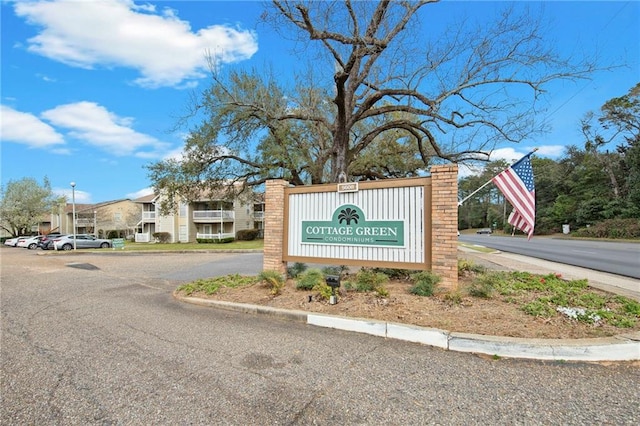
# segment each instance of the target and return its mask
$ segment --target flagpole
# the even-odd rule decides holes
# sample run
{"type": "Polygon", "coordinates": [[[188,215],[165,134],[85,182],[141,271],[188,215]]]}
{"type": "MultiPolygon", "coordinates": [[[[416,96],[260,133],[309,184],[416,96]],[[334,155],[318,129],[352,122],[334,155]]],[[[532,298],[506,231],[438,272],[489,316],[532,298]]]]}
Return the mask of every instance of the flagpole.
{"type": "Polygon", "coordinates": [[[462,200],[458,202],[458,206],[460,206],[466,201],[489,184],[492,183],[492,180],[490,180],[484,184],[476,190],[462,200]]]}
{"type": "MultiPolygon", "coordinates": [[[[493,178],[487,182],[480,187],[462,200],[458,202],[458,207],[459,207],[466,201],[493,181],[493,178]]],[[[540,148],[534,148],[531,152],[524,156],[514,164],[518,163],[518,162],[536,152],[540,148]]],[[[510,166],[509,167],[513,166],[513,164],[510,166]]]]}

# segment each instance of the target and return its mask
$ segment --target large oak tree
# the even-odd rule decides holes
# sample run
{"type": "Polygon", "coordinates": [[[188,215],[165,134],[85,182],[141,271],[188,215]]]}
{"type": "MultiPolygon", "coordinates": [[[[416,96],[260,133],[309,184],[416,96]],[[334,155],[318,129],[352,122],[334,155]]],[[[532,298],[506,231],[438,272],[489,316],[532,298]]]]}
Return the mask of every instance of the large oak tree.
{"type": "Polygon", "coordinates": [[[182,157],[149,165],[150,177],[156,190],[189,199],[207,188],[213,192],[222,184],[237,180],[245,186],[259,185],[269,178],[284,178],[297,185],[338,181],[342,177],[355,180],[420,175],[433,163],[486,159],[498,142],[518,142],[541,129],[535,115],[542,110],[541,96],[551,81],[586,77],[595,69],[591,61],[560,57],[551,40],[545,40],[542,17],[519,5],[504,9],[489,22],[458,17],[439,30],[441,23],[428,12],[435,0],[413,1],[319,1],[315,2],[273,1],[263,14],[264,22],[295,43],[297,57],[312,63],[300,74],[279,75],[271,69],[220,69],[211,55],[211,85],[193,99],[191,118],[200,120],[190,130],[182,157]]]}

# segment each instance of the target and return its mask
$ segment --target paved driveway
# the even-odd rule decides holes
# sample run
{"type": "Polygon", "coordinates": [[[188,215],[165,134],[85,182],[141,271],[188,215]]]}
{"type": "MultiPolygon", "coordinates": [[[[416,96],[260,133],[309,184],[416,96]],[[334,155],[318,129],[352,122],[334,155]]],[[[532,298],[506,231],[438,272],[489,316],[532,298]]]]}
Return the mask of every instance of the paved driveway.
{"type": "Polygon", "coordinates": [[[172,254],[152,255],[78,254],[40,255],[33,251],[1,247],[2,378],[0,424],[76,425],[97,424],[158,425],[209,424],[322,424],[327,425],[378,424],[638,424],[640,368],[625,364],[604,366],[578,363],[551,363],[489,359],[402,342],[179,303],[170,294],[179,282],[205,276],[261,267],[260,254],[172,254]]]}

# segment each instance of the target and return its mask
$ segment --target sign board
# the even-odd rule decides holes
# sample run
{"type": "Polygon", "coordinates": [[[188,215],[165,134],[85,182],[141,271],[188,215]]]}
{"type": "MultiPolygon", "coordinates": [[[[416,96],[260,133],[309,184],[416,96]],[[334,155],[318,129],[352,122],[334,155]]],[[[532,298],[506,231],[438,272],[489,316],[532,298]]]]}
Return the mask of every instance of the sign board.
{"type": "Polygon", "coordinates": [[[342,193],[357,192],[358,190],[358,183],[356,182],[349,182],[345,183],[338,183],[337,186],[337,191],[338,193],[342,193]]]}
{"type": "Polygon", "coordinates": [[[121,238],[117,238],[119,239],[112,239],[112,248],[114,249],[119,248],[124,249],[125,244],[125,240],[121,238]]]}
{"type": "Polygon", "coordinates": [[[302,244],[333,244],[363,246],[383,246],[404,247],[404,221],[397,220],[367,221],[365,214],[359,207],[351,204],[346,204],[338,207],[333,213],[330,221],[301,221],[302,244]]]}

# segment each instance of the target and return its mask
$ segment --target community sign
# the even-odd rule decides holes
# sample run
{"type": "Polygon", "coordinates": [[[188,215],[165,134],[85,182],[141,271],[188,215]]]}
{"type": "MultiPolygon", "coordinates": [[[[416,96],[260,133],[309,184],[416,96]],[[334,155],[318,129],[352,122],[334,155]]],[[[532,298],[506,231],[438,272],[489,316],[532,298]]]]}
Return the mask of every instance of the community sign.
{"type": "Polygon", "coordinates": [[[364,212],[357,206],[350,204],[345,204],[338,207],[334,212],[330,221],[302,221],[302,244],[325,244],[367,246],[400,247],[404,247],[404,221],[395,220],[375,221],[367,221],[364,212]]]}

